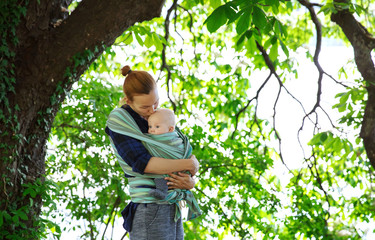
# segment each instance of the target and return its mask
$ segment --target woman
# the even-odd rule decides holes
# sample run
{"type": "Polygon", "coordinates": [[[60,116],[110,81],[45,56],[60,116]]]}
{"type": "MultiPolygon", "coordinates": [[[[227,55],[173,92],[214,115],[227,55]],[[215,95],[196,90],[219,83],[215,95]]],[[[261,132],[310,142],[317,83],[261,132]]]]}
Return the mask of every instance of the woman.
{"type": "MultiPolygon", "coordinates": [[[[151,156],[142,143],[138,140],[125,135],[120,134],[106,127],[106,133],[109,135],[117,153],[128,166],[130,166],[132,171],[141,174],[169,174],[168,181],[169,188],[182,189],[193,189],[195,182],[190,175],[184,173],[172,174],[172,172],[189,171],[194,176],[198,170],[199,164],[194,155],[189,159],[167,159],[151,156]]],[[[140,240],[149,238],[167,240],[183,239],[183,230],[181,217],[175,222],[176,204],[136,203],[130,202],[122,213],[124,220],[124,228],[129,232],[130,238],[140,240]]],[[[158,106],[159,98],[156,82],[151,75],[144,71],[132,71],[129,66],[122,67],[122,75],[126,77],[123,85],[124,99],[125,104],[121,107],[128,112],[143,133],[148,133],[148,128],[147,119],[155,110],[158,106]]],[[[131,178],[132,176],[125,174],[126,177],[131,178]]]]}

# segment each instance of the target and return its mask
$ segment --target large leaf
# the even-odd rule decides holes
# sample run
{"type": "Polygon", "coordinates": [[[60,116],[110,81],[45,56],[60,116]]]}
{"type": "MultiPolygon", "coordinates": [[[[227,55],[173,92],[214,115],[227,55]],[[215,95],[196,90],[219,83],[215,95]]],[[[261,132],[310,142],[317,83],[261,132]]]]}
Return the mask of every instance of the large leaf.
{"type": "Polygon", "coordinates": [[[226,11],[227,6],[223,5],[225,6],[221,6],[213,11],[209,17],[205,20],[204,24],[208,25],[207,26],[207,28],[211,33],[214,32],[227,22],[226,11]]]}
{"type": "Polygon", "coordinates": [[[254,6],[253,11],[253,22],[255,26],[259,29],[264,29],[267,23],[267,19],[266,15],[262,9],[256,6],[254,6]]]}
{"type": "Polygon", "coordinates": [[[246,11],[243,11],[239,18],[237,23],[236,26],[236,31],[238,35],[242,34],[244,32],[249,29],[250,24],[251,8],[247,8],[246,11]]]}

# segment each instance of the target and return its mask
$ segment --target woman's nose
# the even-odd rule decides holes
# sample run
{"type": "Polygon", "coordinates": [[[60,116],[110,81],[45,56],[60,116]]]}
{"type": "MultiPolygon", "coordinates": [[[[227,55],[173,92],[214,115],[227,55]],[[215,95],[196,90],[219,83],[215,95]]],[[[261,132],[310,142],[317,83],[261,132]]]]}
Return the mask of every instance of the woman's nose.
{"type": "Polygon", "coordinates": [[[156,111],[157,107],[158,106],[153,105],[150,109],[150,112],[153,113],[156,111]]]}

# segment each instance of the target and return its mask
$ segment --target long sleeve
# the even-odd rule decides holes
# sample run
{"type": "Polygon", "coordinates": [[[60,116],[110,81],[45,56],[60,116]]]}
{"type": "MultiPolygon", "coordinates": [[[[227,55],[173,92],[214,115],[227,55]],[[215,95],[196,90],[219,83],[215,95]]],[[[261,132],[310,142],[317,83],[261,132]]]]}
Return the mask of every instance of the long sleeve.
{"type": "Polygon", "coordinates": [[[115,146],[117,151],[124,161],[131,167],[133,171],[143,174],[146,167],[151,157],[152,157],[142,143],[138,140],[112,131],[107,127],[105,130],[106,132],[111,138],[115,146]]]}

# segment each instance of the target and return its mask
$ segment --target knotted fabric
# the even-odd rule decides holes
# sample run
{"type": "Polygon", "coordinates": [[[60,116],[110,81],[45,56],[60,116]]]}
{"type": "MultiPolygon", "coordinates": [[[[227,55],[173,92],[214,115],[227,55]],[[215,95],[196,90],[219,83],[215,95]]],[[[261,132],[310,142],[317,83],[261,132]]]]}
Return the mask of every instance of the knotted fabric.
{"type": "MultiPolygon", "coordinates": [[[[130,114],[122,108],[115,108],[110,114],[107,121],[108,128],[112,131],[140,140],[152,156],[170,159],[186,159],[190,157],[192,152],[192,148],[187,138],[178,128],[173,132],[158,135],[146,134],[142,133],[138,126],[130,114]]],[[[110,138],[111,144],[118,161],[121,167],[126,174],[132,176],[129,180],[129,191],[131,199],[134,203],[146,203],[169,204],[176,204],[175,222],[181,217],[180,201],[184,200],[189,208],[188,215],[188,220],[193,219],[201,215],[201,213],[197,202],[191,191],[183,189],[178,189],[168,190],[168,195],[165,199],[161,200],[154,197],[148,192],[155,187],[154,178],[163,178],[169,175],[153,174],[146,173],[142,174],[133,171],[131,167],[124,161],[118,153],[112,139],[110,138]]]]}

